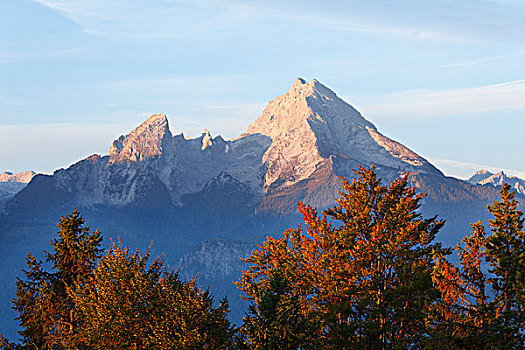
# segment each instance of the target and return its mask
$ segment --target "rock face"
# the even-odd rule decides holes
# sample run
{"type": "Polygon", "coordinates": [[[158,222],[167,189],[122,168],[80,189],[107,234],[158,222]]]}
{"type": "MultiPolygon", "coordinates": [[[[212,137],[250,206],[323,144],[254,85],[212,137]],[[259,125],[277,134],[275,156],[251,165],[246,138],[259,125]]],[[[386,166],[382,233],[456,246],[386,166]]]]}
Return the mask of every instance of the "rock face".
{"type": "Polygon", "coordinates": [[[127,135],[121,136],[113,142],[106,156],[93,155],[65,169],[58,170],[49,178],[30,185],[26,192],[7,205],[7,212],[16,215],[20,208],[30,206],[28,198],[38,196],[46,182],[49,191],[54,193],[43,202],[33,200],[34,206],[45,207],[45,201],[55,201],[54,206],[92,208],[99,206],[118,208],[128,207],[143,208],[180,208],[188,206],[188,198],[213,188],[218,189],[225,181],[250,197],[247,203],[255,211],[270,214],[293,213],[296,200],[306,200],[317,206],[327,206],[333,198],[339,186],[338,176],[350,176],[359,163],[368,166],[374,163],[387,178],[397,177],[402,171],[442,176],[441,172],[424,159],[400,144],[384,136],[358,112],[329,89],[316,80],[308,83],[298,78],[288,92],[270,102],[261,114],[240,138],[225,141],[221,136],[212,137],[206,129],[200,137],[188,140],[182,133],[172,136],[166,115],[154,114],[127,135]]]}
{"type": "Polygon", "coordinates": [[[368,121],[356,110],[337,96],[334,92],[315,80],[308,83],[298,78],[287,93],[276,98],[267,105],[262,114],[247,130],[247,134],[259,133],[268,136],[272,139],[272,143],[264,155],[263,160],[268,166],[265,181],[266,190],[280,180],[280,186],[288,186],[310,177],[316,170],[325,165],[333,168],[336,161],[339,165],[338,172],[350,175],[355,162],[365,165],[374,164],[394,169],[442,175],[439,171],[424,159],[397,142],[393,141],[379,133],[374,125],[368,121]]]}
{"type": "Polygon", "coordinates": [[[161,155],[163,150],[163,144],[166,138],[168,141],[172,136],[168,125],[168,121],[165,115],[159,114],[155,114],[148,118],[145,122],[135,129],[129,134],[125,136],[121,136],[114,141],[109,151],[109,164],[127,162],[145,161],[149,159],[153,159],[161,155]]]}
{"type": "Polygon", "coordinates": [[[508,176],[502,171],[494,174],[486,170],[480,170],[473,175],[468,181],[473,184],[486,185],[490,185],[498,188],[502,186],[504,183],[508,183],[516,192],[520,194],[525,195],[525,180],[519,178],[514,176],[508,176]]]}

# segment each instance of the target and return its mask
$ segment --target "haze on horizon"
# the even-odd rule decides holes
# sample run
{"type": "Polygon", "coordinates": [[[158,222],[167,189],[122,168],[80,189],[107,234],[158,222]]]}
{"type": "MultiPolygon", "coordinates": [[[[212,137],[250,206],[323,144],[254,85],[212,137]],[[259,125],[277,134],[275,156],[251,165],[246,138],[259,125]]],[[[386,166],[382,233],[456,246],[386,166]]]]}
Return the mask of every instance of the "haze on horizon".
{"type": "Polygon", "coordinates": [[[0,172],[33,170],[48,173],[71,164],[93,153],[106,154],[113,139],[128,132],[152,114],[163,113],[168,116],[172,132],[195,137],[206,127],[214,136],[237,137],[260,114],[268,101],[285,92],[297,77],[319,80],[356,108],[385,134],[420,154],[449,175],[467,177],[482,167],[492,171],[505,169],[507,173],[525,177],[525,159],[522,155],[525,124],[525,0],[472,1],[394,2],[284,1],[150,1],[147,6],[141,1],[99,0],[24,0],[0,3],[0,172]]]}

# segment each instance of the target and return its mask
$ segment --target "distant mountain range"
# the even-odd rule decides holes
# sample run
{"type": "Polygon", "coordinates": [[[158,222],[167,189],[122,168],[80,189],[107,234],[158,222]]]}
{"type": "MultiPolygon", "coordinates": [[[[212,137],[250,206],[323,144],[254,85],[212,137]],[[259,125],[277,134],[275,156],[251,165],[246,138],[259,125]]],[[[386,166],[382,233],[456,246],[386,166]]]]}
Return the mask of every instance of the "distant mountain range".
{"type": "Polygon", "coordinates": [[[499,188],[505,183],[509,183],[516,192],[520,194],[525,195],[525,180],[519,178],[515,176],[508,176],[502,171],[494,174],[486,170],[480,170],[473,175],[468,181],[473,184],[486,185],[490,185],[499,188]]]}
{"type": "Polygon", "coordinates": [[[384,135],[355,109],[318,81],[297,79],[288,92],[270,101],[260,116],[248,127],[247,132],[232,140],[212,135],[206,129],[197,139],[171,133],[166,116],[159,114],[154,115],[128,134],[114,141],[107,155],[93,155],[51,175],[35,175],[30,183],[5,203],[0,218],[0,272],[3,288],[0,292],[0,314],[6,315],[0,322],[0,328],[13,332],[12,312],[8,300],[13,297],[15,277],[21,275],[27,250],[37,253],[48,248],[49,241],[54,235],[59,217],[75,208],[79,209],[93,227],[100,227],[106,239],[120,237],[125,245],[145,251],[152,241],[152,254],[164,252],[166,260],[173,268],[182,267],[181,274],[189,277],[199,272],[199,282],[212,287],[212,291],[219,298],[226,294],[230,296],[233,318],[239,320],[242,314],[243,306],[231,281],[237,279],[243,266],[239,258],[246,255],[268,235],[279,235],[286,228],[299,222],[295,202],[302,201],[320,208],[325,208],[333,203],[340,187],[340,177],[352,178],[359,164],[366,166],[375,164],[377,172],[387,182],[407,173],[410,183],[427,193],[422,209],[426,216],[438,214],[448,221],[439,239],[451,245],[468,232],[469,222],[488,219],[485,206],[499,196],[494,186],[479,186],[446,176],[429,162],[406,147],[384,135]]]}
{"type": "Polygon", "coordinates": [[[9,172],[5,172],[0,174],[0,211],[5,202],[12,197],[29,183],[32,178],[37,174],[32,171],[27,171],[15,174],[9,172]]]}

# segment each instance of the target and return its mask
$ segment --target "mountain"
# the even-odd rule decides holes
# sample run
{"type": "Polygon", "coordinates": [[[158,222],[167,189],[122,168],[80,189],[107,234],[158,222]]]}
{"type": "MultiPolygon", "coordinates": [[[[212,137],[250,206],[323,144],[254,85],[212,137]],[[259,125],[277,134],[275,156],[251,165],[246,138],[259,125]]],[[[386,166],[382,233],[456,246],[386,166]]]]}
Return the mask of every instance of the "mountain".
{"type": "Polygon", "coordinates": [[[1,174],[0,175],[0,183],[11,182],[25,183],[29,183],[30,181],[36,174],[34,171],[25,171],[27,172],[23,172],[15,174],[14,174],[10,172],[5,172],[1,174]]]}
{"type": "Polygon", "coordinates": [[[0,174],[0,211],[5,202],[12,197],[29,183],[32,178],[37,174],[32,171],[27,171],[15,174],[9,172],[5,172],[0,174]]]}
{"type": "Polygon", "coordinates": [[[514,176],[508,176],[502,171],[495,174],[491,173],[486,170],[481,170],[477,172],[471,177],[467,180],[469,183],[483,185],[490,185],[499,188],[505,183],[509,183],[515,191],[520,194],[525,195],[525,180],[519,178],[514,176]]]}
{"type": "Polygon", "coordinates": [[[370,166],[374,164],[379,175],[388,182],[402,175],[408,175],[410,183],[428,194],[421,209],[426,216],[438,214],[449,222],[439,237],[446,244],[454,243],[468,231],[468,223],[487,218],[485,206],[497,197],[497,188],[485,186],[476,186],[445,176],[429,162],[406,147],[382,134],[372,123],[320,82],[297,79],[287,93],[270,101],[262,113],[239,138],[226,140],[205,130],[198,138],[187,138],[182,133],[172,134],[165,115],[155,114],[129,133],[120,137],[112,143],[107,155],[93,155],[51,175],[36,175],[26,187],[5,203],[0,219],[0,272],[4,288],[0,293],[0,314],[8,315],[0,322],[0,328],[13,329],[8,300],[13,297],[16,275],[20,276],[28,249],[36,254],[48,248],[49,241],[54,235],[59,217],[75,208],[80,210],[89,224],[102,229],[106,242],[120,238],[126,246],[144,251],[152,243],[152,255],[165,253],[166,262],[188,277],[199,271],[199,282],[211,286],[218,299],[228,293],[236,320],[242,315],[242,304],[231,281],[238,278],[242,265],[238,259],[247,254],[268,235],[276,236],[299,221],[296,202],[302,201],[322,209],[332,204],[340,188],[340,177],[352,178],[359,165],[370,166]]]}

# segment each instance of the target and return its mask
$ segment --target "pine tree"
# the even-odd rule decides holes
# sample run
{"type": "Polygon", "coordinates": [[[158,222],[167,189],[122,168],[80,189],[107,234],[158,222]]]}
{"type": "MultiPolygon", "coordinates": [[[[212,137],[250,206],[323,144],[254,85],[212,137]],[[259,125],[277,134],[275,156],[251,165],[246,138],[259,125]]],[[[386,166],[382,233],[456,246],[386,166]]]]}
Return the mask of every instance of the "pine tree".
{"type": "Polygon", "coordinates": [[[504,184],[500,192],[501,200],[494,203],[487,208],[495,218],[489,221],[492,232],[491,236],[487,238],[486,251],[486,258],[491,267],[490,272],[494,275],[491,279],[495,296],[493,303],[497,311],[497,318],[500,329],[500,336],[504,343],[506,348],[510,349],[525,348],[525,234],[523,230],[524,219],[521,211],[517,210],[517,202],[514,198],[515,194],[511,189],[510,185],[504,184]]]}
{"type": "Polygon", "coordinates": [[[387,185],[382,185],[373,168],[367,169],[360,167],[357,178],[350,182],[345,180],[336,205],[319,216],[314,208],[299,203],[299,209],[303,216],[304,226],[286,231],[281,239],[270,238],[245,260],[250,266],[237,284],[247,299],[259,303],[269,285],[268,281],[273,271],[278,270],[290,281],[300,300],[303,314],[310,318],[317,318],[321,321],[318,333],[322,348],[344,349],[355,348],[380,349],[417,348],[427,337],[427,320],[429,316],[429,305],[439,298],[440,294],[434,287],[431,278],[434,265],[433,257],[436,252],[447,254],[440,244],[433,242],[444,222],[434,217],[424,220],[419,210],[423,194],[417,194],[414,188],[408,186],[406,176],[387,185]]]}
{"type": "Polygon", "coordinates": [[[84,219],[76,209],[66,216],[62,216],[59,225],[58,238],[51,240],[52,252],[44,251],[46,262],[51,264],[52,272],[45,272],[42,261],[38,261],[30,252],[25,260],[29,270],[24,271],[26,279],[17,279],[16,285],[17,289],[16,296],[13,302],[15,310],[19,313],[18,320],[23,330],[19,332],[22,337],[23,345],[27,348],[50,349],[65,349],[70,347],[71,338],[77,332],[78,322],[76,315],[75,305],[70,296],[70,292],[78,288],[82,288],[89,279],[93,268],[101,252],[100,245],[102,238],[98,230],[90,232],[89,226],[84,226],[84,219]]]}

